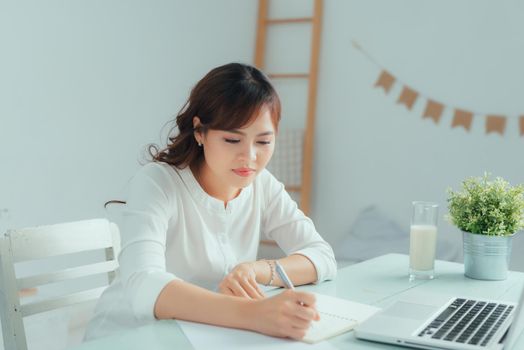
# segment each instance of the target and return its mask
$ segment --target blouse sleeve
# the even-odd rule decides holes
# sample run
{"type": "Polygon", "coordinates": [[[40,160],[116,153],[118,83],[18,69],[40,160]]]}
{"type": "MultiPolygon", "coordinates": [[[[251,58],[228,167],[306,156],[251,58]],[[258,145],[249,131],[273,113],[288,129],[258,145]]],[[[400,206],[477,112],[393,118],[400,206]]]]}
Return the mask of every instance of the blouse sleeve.
{"type": "Polygon", "coordinates": [[[263,191],[266,195],[265,200],[266,204],[263,216],[263,232],[269,239],[273,239],[287,255],[296,254],[304,255],[312,262],[316,269],[317,275],[317,279],[316,283],[326,280],[335,279],[337,271],[337,266],[333,251],[331,247],[320,235],[317,231],[312,221],[297,207],[296,203],[284,189],[284,185],[276,180],[269,172],[265,171],[263,174],[262,185],[263,191]]]}
{"type": "Polygon", "coordinates": [[[173,195],[176,191],[174,183],[170,175],[162,165],[151,163],[143,167],[129,183],[128,188],[127,204],[122,212],[120,232],[121,236],[121,251],[119,255],[120,276],[124,291],[124,295],[136,318],[143,321],[154,319],[154,305],[161,291],[169,282],[178,278],[174,275],[166,271],[166,260],[165,256],[166,242],[166,234],[170,218],[176,211],[173,195]]]}

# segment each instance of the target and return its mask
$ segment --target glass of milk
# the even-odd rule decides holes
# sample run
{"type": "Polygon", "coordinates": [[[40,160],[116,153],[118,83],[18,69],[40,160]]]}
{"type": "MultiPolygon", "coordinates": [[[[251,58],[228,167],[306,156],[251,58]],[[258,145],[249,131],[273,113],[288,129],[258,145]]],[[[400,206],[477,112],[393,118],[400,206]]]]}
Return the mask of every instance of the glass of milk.
{"type": "Polygon", "coordinates": [[[410,229],[409,276],[409,280],[420,279],[434,279],[434,266],[436,247],[438,212],[438,204],[433,202],[413,201],[413,210],[410,229]]]}

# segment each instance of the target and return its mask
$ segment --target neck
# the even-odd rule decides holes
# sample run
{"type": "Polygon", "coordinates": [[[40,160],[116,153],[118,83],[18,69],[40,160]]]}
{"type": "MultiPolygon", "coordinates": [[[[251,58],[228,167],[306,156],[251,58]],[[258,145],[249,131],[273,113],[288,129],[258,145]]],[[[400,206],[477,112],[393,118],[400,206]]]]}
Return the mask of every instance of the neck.
{"type": "Polygon", "coordinates": [[[206,193],[212,197],[224,202],[224,207],[226,207],[228,202],[229,201],[237,197],[240,193],[241,189],[231,187],[223,183],[218,176],[214,175],[204,162],[200,164],[195,166],[191,166],[190,168],[194,176],[199,184],[206,193]]]}

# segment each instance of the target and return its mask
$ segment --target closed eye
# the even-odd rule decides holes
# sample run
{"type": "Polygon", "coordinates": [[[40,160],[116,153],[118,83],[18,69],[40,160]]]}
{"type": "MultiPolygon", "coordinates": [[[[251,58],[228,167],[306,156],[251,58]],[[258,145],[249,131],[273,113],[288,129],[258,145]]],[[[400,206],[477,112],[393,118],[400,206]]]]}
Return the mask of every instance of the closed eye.
{"type": "Polygon", "coordinates": [[[224,138],[225,142],[235,144],[241,141],[238,139],[231,139],[225,138],[225,140],[224,138]]]}
{"type": "Polygon", "coordinates": [[[271,141],[259,141],[256,143],[264,145],[268,145],[271,144],[271,141]]]}

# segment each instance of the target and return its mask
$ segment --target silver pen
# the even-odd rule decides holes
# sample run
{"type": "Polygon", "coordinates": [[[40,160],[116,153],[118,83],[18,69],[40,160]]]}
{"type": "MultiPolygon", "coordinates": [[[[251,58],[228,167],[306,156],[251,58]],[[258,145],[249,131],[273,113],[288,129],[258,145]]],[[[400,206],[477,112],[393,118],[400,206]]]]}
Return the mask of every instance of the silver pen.
{"type": "MultiPolygon", "coordinates": [[[[280,278],[283,282],[286,288],[293,290],[295,289],[295,288],[289,277],[287,275],[284,269],[281,264],[277,261],[275,261],[276,268],[275,268],[280,278]]],[[[306,305],[301,301],[299,303],[302,307],[306,305]]]]}
{"type": "Polygon", "coordinates": [[[287,275],[284,269],[281,264],[277,261],[275,261],[276,268],[276,272],[277,272],[280,278],[283,282],[286,288],[293,290],[295,289],[290,279],[287,275]]]}

